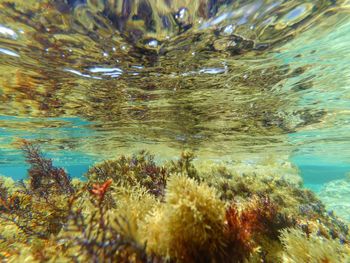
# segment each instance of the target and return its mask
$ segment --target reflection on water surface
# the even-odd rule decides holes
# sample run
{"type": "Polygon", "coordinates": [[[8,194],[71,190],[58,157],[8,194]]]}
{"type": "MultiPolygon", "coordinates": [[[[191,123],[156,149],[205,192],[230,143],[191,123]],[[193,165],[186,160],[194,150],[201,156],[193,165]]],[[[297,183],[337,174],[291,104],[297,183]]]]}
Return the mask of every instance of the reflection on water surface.
{"type": "Polygon", "coordinates": [[[347,44],[350,39],[350,22],[347,14],[349,3],[345,1],[203,1],[163,1],[141,0],[88,1],[80,0],[34,1],[4,0],[0,3],[0,90],[1,164],[15,166],[23,161],[13,143],[18,137],[39,140],[53,157],[69,166],[112,157],[121,152],[134,152],[144,147],[164,157],[175,157],[184,148],[192,148],[201,159],[254,159],[260,156],[277,155],[282,159],[291,156],[303,167],[312,164],[349,165],[350,156],[349,133],[349,77],[347,44]]]}

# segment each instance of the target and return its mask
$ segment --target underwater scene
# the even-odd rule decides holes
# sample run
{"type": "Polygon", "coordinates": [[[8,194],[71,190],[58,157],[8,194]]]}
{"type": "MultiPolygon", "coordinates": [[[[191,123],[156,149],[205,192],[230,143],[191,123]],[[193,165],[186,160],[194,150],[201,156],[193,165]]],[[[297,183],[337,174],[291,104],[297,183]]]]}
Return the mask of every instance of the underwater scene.
{"type": "Polygon", "coordinates": [[[350,263],[350,0],[344,0],[74,0],[0,0],[0,262],[183,262],[350,263]]]}

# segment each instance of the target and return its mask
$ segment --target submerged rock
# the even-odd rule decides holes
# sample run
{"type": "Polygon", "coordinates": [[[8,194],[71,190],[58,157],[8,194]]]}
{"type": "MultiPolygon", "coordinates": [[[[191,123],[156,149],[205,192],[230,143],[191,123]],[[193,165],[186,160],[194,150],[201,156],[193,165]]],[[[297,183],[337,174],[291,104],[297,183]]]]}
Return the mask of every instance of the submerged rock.
{"type": "Polygon", "coordinates": [[[346,220],[350,223],[350,179],[344,179],[342,180],[334,180],[324,185],[318,194],[318,196],[322,202],[326,205],[327,210],[332,211],[337,215],[346,220]]]}

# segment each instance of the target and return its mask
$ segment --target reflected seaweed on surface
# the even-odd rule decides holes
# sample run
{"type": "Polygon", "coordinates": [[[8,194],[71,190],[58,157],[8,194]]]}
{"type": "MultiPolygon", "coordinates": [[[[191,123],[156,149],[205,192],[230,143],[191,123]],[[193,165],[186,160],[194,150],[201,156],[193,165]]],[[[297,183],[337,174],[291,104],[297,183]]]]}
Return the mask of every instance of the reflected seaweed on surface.
{"type": "MultiPolygon", "coordinates": [[[[77,151],[100,155],[105,147],[112,143],[109,152],[121,145],[128,149],[131,142],[162,145],[179,149],[190,148],[195,149],[207,147],[216,154],[230,142],[230,148],[236,148],[239,152],[250,150],[257,153],[257,148],[267,145],[282,148],[286,145],[284,135],[307,127],[322,120],[327,114],[327,110],[298,109],[300,89],[294,89],[294,94],[286,94],[283,90],[288,80],[304,76],[309,68],[305,65],[295,69],[276,59],[285,39],[290,39],[312,26],[327,12],[341,7],[341,3],[336,4],[332,1],[319,1],[315,3],[255,1],[171,1],[137,1],[132,3],[128,1],[46,1],[26,3],[15,0],[1,2],[3,15],[0,19],[6,33],[0,35],[0,45],[19,54],[19,59],[5,55],[0,67],[4,74],[0,79],[0,113],[7,116],[42,118],[78,117],[92,122],[85,129],[96,131],[98,135],[89,137],[89,146],[82,147],[78,140],[72,139],[77,151]]],[[[51,138],[46,140],[59,148],[64,135],[48,133],[51,138]]],[[[32,124],[22,125],[21,130],[32,130],[32,124]]],[[[14,134],[19,131],[10,129],[14,134]]]]}

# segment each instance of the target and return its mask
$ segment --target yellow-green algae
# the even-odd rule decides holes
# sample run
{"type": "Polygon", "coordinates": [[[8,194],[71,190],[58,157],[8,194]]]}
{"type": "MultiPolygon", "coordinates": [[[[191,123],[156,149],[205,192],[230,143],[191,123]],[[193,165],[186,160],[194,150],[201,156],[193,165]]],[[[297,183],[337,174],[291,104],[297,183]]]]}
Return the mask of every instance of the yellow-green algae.
{"type": "Polygon", "coordinates": [[[296,169],[288,163],[278,164],[272,160],[255,165],[239,164],[229,167],[210,164],[197,168],[192,163],[194,155],[185,151],[177,161],[170,161],[161,165],[155,162],[153,156],[146,152],[141,152],[132,156],[124,156],[98,164],[90,169],[86,175],[87,181],[71,180],[64,170],[53,166],[51,160],[45,159],[38,148],[25,141],[22,146],[30,167],[27,180],[18,183],[7,177],[0,178],[0,256],[4,262],[216,262],[349,262],[350,247],[348,225],[327,211],[313,193],[303,188],[296,169]]]}

